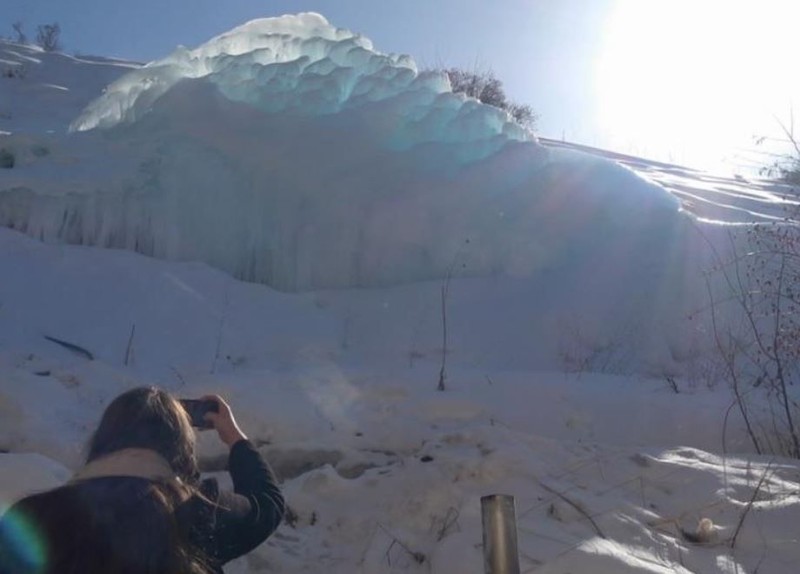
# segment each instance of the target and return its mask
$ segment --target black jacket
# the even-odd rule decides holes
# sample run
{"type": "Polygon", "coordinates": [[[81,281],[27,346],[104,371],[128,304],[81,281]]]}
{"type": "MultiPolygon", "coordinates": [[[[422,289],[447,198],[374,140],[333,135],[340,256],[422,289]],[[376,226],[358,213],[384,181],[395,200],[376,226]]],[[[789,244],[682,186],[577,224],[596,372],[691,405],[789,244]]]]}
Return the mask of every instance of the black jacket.
{"type": "Polygon", "coordinates": [[[199,494],[189,499],[178,511],[178,518],[189,531],[192,541],[209,559],[216,572],[222,573],[222,565],[254,549],[271,535],[281,522],[285,511],[284,501],[277,484],[274,474],[267,463],[249,441],[243,440],[236,443],[231,449],[229,457],[229,470],[234,486],[234,492],[220,490],[215,480],[203,481],[199,494]]]}
{"type": "MultiPolygon", "coordinates": [[[[0,519],[0,574],[49,574],[57,569],[44,564],[57,565],[58,574],[79,574],[86,571],[143,573],[157,570],[150,565],[159,560],[143,551],[132,552],[131,548],[141,548],[144,536],[167,541],[168,546],[178,539],[173,528],[151,520],[153,513],[143,511],[142,505],[155,504],[150,480],[144,478],[108,476],[89,479],[27,497],[14,505],[0,519]],[[133,556],[136,563],[112,566],[115,562],[114,556],[133,556]]],[[[250,441],[240,440],[230,449],[229,469],[234,485],[233,492],[220,490],[215,479],[202,481],[198,492],[177,506],[174,520],[179,534],[214,573],[221,574],[224,564],[250,551],[264,541],[279,525],[284,514],[284,502],[272,470],[250,441]]]]}

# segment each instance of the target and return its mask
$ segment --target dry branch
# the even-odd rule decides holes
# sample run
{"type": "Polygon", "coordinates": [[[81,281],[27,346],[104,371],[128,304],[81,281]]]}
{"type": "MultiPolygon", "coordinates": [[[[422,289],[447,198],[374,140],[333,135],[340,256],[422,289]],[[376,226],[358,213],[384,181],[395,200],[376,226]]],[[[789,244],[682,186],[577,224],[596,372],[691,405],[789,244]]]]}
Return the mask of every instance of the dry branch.
{"type": "Polygon", "coordinates": [[[746,518],[759,494],[762,487],[770,471],[772,463],[770,462],[764,470],[756,487],[751,498],[742,513],[736,528],[730,542],[730,547],[735,549],[737,538],[746,518]]]}
{"type": "Polygon", "coordinates": [[[388,564],[391,565],[390,553],[393,547],[396,545],[400,546],[403,550],[411,556],[417,564],[421,564],[425,562],[426,558],[425,554],[411,550],[410,548],[390,532],[381,524],[377,523],[378,527],[388,536],[392,539],[392,542],[387,549],[385,555],[388,564]]]}
{"type": "Polygon", "coordinates": [[[44,338],[65,348],[70,351],[91,361],[94,361],[94,356],[91,352],[84,348],[76,344],[53,337],[47,335],[43,335],[44,338]]]}
{"type": "Polygon", "coordinates": [[[132,346],[134,338],[135,332],[135,323],[134,323],[131,330],[128,341],[124,361],[124,365],[128,366],[132,358],[132,346]]]}
{"type": "Polygon", "coordinates": [[[539,481],[539,485],[548,492],[554,495],[572,507],[588,520],[599,537],[607,540],[607,537],[602,531],[596,522],[583,507],[556,490],[539,481]]]}

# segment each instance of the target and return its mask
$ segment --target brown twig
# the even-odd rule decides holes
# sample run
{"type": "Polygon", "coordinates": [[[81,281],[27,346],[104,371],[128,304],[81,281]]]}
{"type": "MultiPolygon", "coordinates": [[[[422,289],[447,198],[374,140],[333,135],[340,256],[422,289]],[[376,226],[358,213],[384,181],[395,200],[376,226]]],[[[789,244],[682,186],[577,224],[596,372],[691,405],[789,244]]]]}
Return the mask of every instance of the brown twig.
{"type": "Polygon", "coordinates": [[[133,322],[127,345],[126,350],[124,361],[124,365],[128,366],[131,360],[132,356],[132,346],[134,338],[135,332],[135,324],[133,322]]]}
{"type": "Polygon", "coordinates": [[[437,542],[439,542],[446,537],[451,527],[458,524],[459,512],[455,507],[450,507],[442,520],[441,525],[437,533],[437,542]]]}
{"type": "Polygon", "coordinates": [[[216,340],[215,352],[210,372],[213,375],[216,371],[217,365],[221,349],[223,334],[223,330],[225,326],[225,322],[227,317],[228,308],[230,303],[229,298],[229,287],[226,286],[225,292],[224,307],[220,316],[216,340]]]}
{"type": "Polygon", "coordinates": [[[448,352],[447,304],[451,281],[456,265],[465,246],[469,244],[470,240],[466,239],[454,256],[449,266],[445,277],[442,283],[440,293],[441,298],[440,303],[441,311],[442,333],[442,357],[437,388],[438,391],[446,391],[446,364],[448,352]]]}
{"type": "Polygon", "coordinates": [[[588,520],[598,535],[603,539],[607,539],[607,537],[602,531],[596,522],[583,507],[556,490],[539,481],[539,485],[545,490],[554,495],[572,507],[588,520]]]}
{"type": "Polygon", "coordinates": [[[91,352],[84,348],[80,346],[70,342],[60,339],[46,335],[42,336],[49,341],[50,341],[63,347],[71,352],[83,357],[90,361],[94,361],[94,356],[91,352]]]}
{"type": "Polygon", "coordinates": [[[730,542],[731,549],[735,548],[737,538],[746,518],[752,507],[768,475],[772,465],[771,461],[764,470],[757,484],[752,496],[741,515],[738,523],[730,542]]]}
{"type": "Polygon", "coordinates": [[[180,382],[182,386],[186,386],[186,382],[184,378],[178,370],[173,366],[169,366],[172,371],[176,376],[180,382]]]}
{"type": "Polygon", "coordinates": [[[389,547],[387,549],[385,555],[388,564],[391,565],[390,552],[395,544],[399,546],[413,558],[418,564],[422,564],[426,560],[426,556],[420,552],[416,552],[412,550],[384,527],[381,523],[377,523],[378,527],[388,536],[393,540],[389,547]]]}

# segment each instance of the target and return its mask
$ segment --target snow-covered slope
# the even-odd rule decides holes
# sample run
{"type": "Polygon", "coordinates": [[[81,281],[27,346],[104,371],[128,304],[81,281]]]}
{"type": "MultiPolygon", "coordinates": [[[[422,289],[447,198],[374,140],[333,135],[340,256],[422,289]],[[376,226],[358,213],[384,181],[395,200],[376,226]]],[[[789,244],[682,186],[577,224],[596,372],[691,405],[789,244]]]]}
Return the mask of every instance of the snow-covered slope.
{"type": "Polygon", "coordinates": [[[15,133],[19,132],[40,134],[49,133],[63,134],[88,103],[100,96],[107,85],[122,75],[141,66],[137,63],[86,56],[71,56],[56,52],[46,52],[35,46],[15,44],[4,40],[0,42],[0,132],[15,133]]]}
{"type": "Polygon", "coordinates": [[[773,179],[712,174],[678,165],[655,161],[568,142],[541,138],[540,143],[549,148],[577,151],[608,159],[627,167],[646,179],[658,184],[671,193],[679,200],[682,208],[702,222],[722,224],[742,224],[784,221],[790,208],[797,205],[797,192],[792,186],[773,179]]]}

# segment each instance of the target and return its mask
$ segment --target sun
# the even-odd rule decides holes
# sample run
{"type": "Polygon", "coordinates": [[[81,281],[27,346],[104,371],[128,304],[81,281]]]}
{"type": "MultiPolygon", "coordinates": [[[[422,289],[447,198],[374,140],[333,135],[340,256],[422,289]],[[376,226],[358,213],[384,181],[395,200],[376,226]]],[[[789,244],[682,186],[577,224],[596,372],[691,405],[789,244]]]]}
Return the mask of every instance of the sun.
{"type": "Polygon", "coordinates": [[[788,114],[793,94],[800,97],[800,74],[797,73],[795,29],[800,21],[800,3],[793,0],[618,0],[604,25],[603,43],[595,65],[596,118],[604,139],[620,150],[699,164],[707,163],[727,149],[742,145],[752,145],[752,137],[758,130],[771,129],[764,124],[774,120],[773,115],[788,114]]]}

